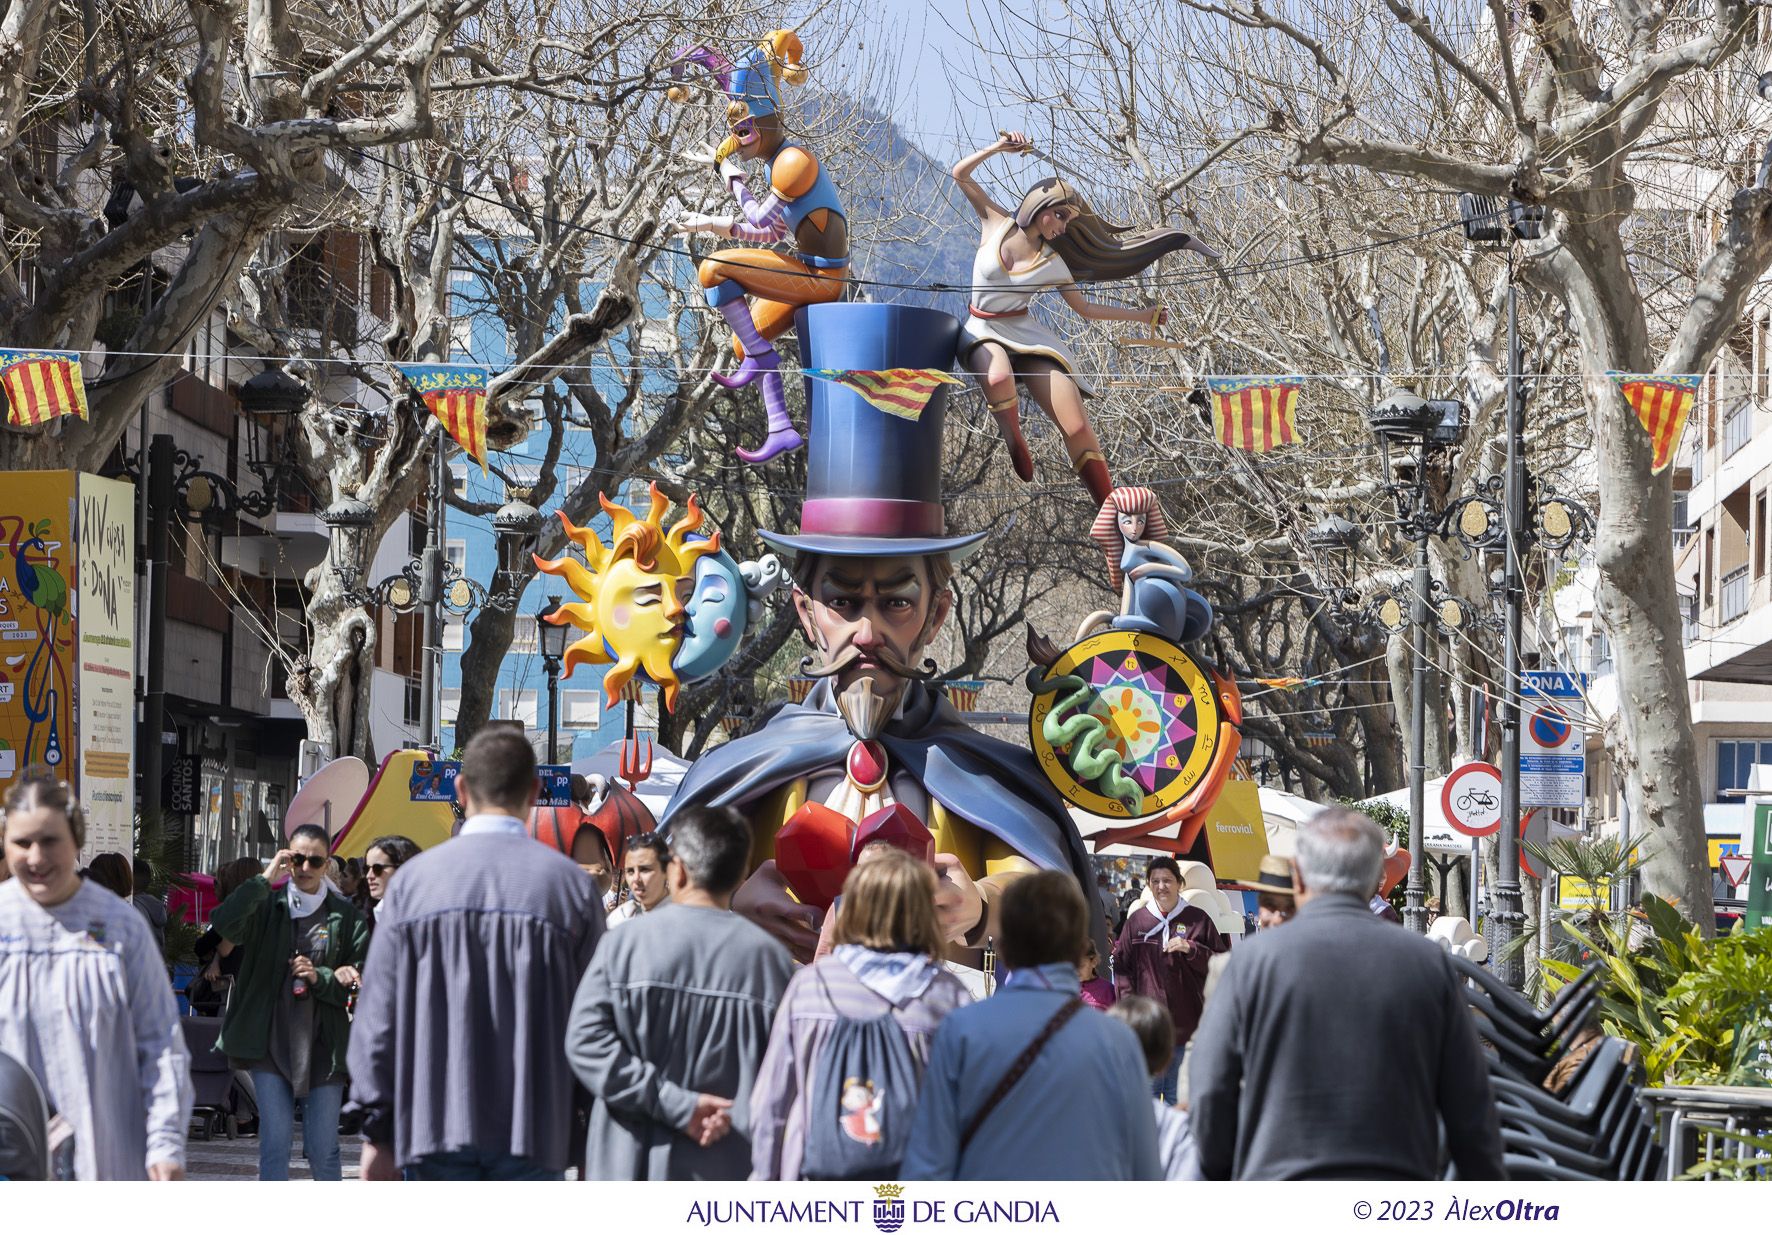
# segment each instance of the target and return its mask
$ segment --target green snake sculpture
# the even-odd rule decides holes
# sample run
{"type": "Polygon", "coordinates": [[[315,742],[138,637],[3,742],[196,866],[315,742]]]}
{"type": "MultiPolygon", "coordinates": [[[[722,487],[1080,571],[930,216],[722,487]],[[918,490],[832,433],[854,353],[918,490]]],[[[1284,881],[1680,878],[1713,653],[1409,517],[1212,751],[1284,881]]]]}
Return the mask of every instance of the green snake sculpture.
{"type": "Polygon", "coordinates": [[[1042,738],[1054,748],[1070,745],[1068,760],[1072,773],[1084,783],[1125,804],[1131,817],[1141,815],[1144,796],[1141,787],[1123,772],[1123,755],[1108,741],[1106,722],[1084,709],[1066,718],[1065,713],[1086,708],[1094,697],[1093,687],[1075,675],[1059,675],[1048,679],[1038,665],[1028,672],[1026,685],[1035,696],[1062,691],[1042,721],[1042,738]]]}

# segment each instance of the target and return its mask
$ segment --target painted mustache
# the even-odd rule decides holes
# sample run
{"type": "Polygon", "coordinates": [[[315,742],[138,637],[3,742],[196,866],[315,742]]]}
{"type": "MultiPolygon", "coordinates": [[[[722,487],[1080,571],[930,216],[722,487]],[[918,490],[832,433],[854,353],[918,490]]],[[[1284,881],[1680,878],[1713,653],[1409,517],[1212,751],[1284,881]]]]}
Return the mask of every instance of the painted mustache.
{"type": "Polygon", "coordinates": [[[814,678],[824,678],[837,676],[864,659],[868,660],[896,676],[914,681],[930,681],[938,671],[934,659],[926,659],[920,668],[913,668],[884,647],[865,654],[853,645],[848,645],[821,665],[815,663],[815,656],[809,655],[802,660],[800,668],[802,675],[814,678]]]}

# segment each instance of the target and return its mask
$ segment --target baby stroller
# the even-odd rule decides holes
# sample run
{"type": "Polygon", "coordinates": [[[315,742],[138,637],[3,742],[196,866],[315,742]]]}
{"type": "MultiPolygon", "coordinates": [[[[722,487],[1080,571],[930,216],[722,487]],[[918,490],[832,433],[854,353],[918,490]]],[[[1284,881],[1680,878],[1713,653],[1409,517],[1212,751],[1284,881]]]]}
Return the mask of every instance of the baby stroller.
{"type": "Polygon", "coordinates": [[[34,1074],[13,1056],[0,1052],[0,1180],[44,1181],[50,1178],[49,1112],[46,1098],[34,1074]]]}

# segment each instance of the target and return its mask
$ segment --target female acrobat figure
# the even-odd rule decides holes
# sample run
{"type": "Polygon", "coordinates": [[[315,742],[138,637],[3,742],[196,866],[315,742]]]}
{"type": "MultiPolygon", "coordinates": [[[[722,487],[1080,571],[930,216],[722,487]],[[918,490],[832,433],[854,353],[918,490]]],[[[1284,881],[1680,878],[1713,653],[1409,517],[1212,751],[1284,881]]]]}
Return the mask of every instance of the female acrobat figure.
{"type": "Polygon", "coordinates": [[[806,80],[801,40],[792,32],[780,29],[733,65],[717,52],[698,47],[678,57],[678,69],[689,59],[706,66],[727,96],[730,135],[713,155],[721,177],[738,203],[742,218],[688,214],[676,228],[682,234],[702,232],[755,244],[771,244],[790,237],[796,249],[790,254],[760,247],[723,249],[699,264],[698,276],[710,305],[718,309],[733,330],[741,362],[736,372],[714,378],[732,390],[756,382],[761,386],[767,413],[767,437],[758,449],[736,451],[745,462],[758,463],[802,446],[803,440],[789,419],[772,340],[789,328],[798,307],[838,300],[844,291],[849,254],[845,212],[832,182],[811,150],[785,139],[778,79],[797,84],[806,80]],[[760,201],[747,187],[742,158],[761,160],[767,172],[767,192],[760,201]]]}
{"type": "Polygon", "coordinates": [[[1037,292],[1056,289],[1073,311],[1085,319],[1164,323],[1165,310],[1121,308],[1086,300],[1075,282],[1124,279],[1144,270],[1166,254],[1187,248],[1216,261],[1219,255],[1196,238],[1171,228],[1131,233],[1098,217],[1070,183],[1052,177],[1033,184],[1014,211],[1003,210],[971,177],[974,170],[994,154],[1030,150],[1026,135],[1015,132],[958,162],[951,173],[982,221],[982,242],[974,262],[970,311],[960,336],[959,357],[979,381],[1021,480],[1033,480],[1033,462],[1020,428],[1018,382],[1060,428],[1074,470],[1096,503],[1105,501],[1113,483],[1099,442],[1081,402],[1094,393],[1056,334],[1029,314],[1029,305],[1037,292]]]}

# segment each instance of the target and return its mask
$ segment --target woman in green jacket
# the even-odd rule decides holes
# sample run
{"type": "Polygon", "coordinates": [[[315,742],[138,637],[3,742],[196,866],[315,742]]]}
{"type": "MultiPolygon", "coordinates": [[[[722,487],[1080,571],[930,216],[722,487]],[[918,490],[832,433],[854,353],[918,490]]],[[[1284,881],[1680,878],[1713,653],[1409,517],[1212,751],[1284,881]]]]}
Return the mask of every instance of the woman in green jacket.
{"type": "Polygon", "coordinates": [[[215,910],[210,923],[220,936],[243,950],[243,959],[217,1043],[235,1067],[252,1074],[259,1111],[260,1179],[287,1180],[296,1102],[303,1105],[303,1150],[315,1179],[341,1179],[337,1120],[346,1087],[347,1000],[367,950],[368,925],[357,909],[324,879],[331,846],[324,829],[303,824],[261,874],[248,880],[215,910]],[[271,886],[286,878],[283,889],[271,886]]]}

